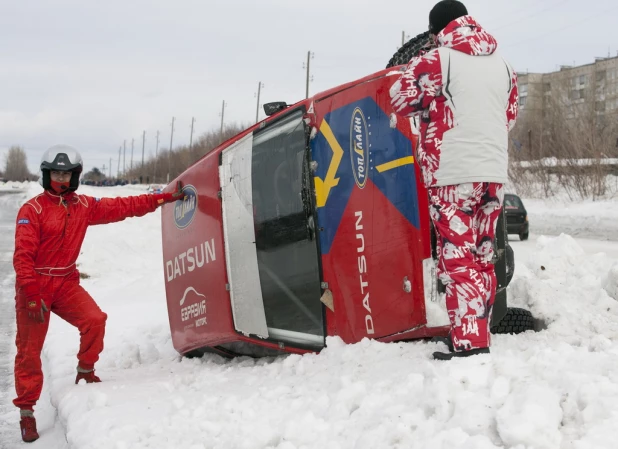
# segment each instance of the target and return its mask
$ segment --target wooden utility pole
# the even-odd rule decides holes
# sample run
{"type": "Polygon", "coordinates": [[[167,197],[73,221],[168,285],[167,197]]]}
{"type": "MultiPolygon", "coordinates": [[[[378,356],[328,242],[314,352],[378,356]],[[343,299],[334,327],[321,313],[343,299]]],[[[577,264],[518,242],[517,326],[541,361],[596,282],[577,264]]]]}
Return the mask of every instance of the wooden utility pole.
{"type": "Polygon", "coordinates": [[[189,149],[191,152],[192,148],[192,139],[194,127],[195,118],[193,117],[192,116],[191,126],[190,137],[189,149]]]}
{"type": "Polygon", "coordinates": [[[120,146],[119,149],[118,165],[117,172],[117,178],[119,178],[120,172],[120,166],[121,156],[122,146],[120,146]]]}
{"type": "Polygon", "coordinates": [[[403,47],[405,43],[405,31],[402,31],[402,37],[401,46],[403,47]]]}
{"type": "Polygon", "coordinates": [[[175,117],[172,118],[171,129],[170,146],[168,154],[168,169],[167,178],[167,182],[168,184],[170,180],[171,162],[171,155],[173,144],[173,139],[174,127],[175,117]]]}
{"type": "Polygon", "coordinates": [[[154,166],[153,179],[153,183],[156,183],[156,175],[158,156],[159,136],[159,132],[157,129],[156,140],[155,157],[154,166]]]}
{"type": "Polygon", "coordinates": [[[259,120],[259,116],[260,102],[261,88],[265,87],[264,86],[264,84],[260,81],[258,84],[257,98],[256,113],[256,120],[255,118],[256,124],[259,120]]]}
{"type": "Polygon", "coordinates": [[[309,50],[307,54],[306,71],[306,98],[310,97],[309,96],[309,92],[310,74],[310,60],[312,59],[313,55],[309,50]]]}
{"type": "Polygon", "coordinates": [[[126,174],[126,138],[123,143],[123,176],[127,175],[126,174]]]}
{"type": "Polygon", "coordinates": [[[143,179],[140,179],[140,183],[144,182],[143,181],[144,173],[144,162],[145,142],[145,135],[146,131],[144,129],[143,133],[142,144],[142,155],[141,162],[140,177],[143,179]]]}
{"type": "Polygon", "coordinates": [[[112,174],[112,159],[110,156],[109,171],[109,177],[111,180],[112,174]]]}
{"type": "Polygon", "coordinates": [[[225,100],[223,100],[222,104],[221,119],[220,132],[221,136],[223,134],[224,120],[225,102],[225,100]]]}
{"type": "Polygon", "coordinates": [[[130,167],[130,171],[132,171],[133,156],[134,152],[134,138],[132,138],[131,147],[131,152],[130,167]]]}

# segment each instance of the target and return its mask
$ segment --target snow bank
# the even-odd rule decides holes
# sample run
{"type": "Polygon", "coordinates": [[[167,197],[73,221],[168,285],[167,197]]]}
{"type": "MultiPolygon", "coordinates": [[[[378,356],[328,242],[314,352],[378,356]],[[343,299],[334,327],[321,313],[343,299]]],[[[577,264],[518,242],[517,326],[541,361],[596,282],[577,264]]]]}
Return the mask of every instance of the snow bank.
{"type": "MultiPolygon", "coordinates": [[[[229,361],[213,355],[191,360],[180,358],[171,346],[164,295],[159,212],[144,217],[89,229],[78,268],[91,277],[82,283],[109,315],[105,350],[96,368],[104,383],[73,386],[79,333],[54,315],[44,352],[53,402],[67,431],[67,442],[73,449],[124,448],[372,448],[586,449],[614,448],[618,437],[618,309],[616,299],[617,261],[604,255],[587,255],[571,237],[542,238],[527,260],[518,260],[517,272],[510,289],[511,303],[527,307],[547,322],[547,329],[538,333],[494,337],[491,355],[446,362],[433,361],[430,354],[441,346],[426,342],[383,344],[368,340],[350,346],[330,337],[323,353],[254,360],[245,357],[229,361]]],[[[82,192],[97,196],[135,193],[135,189],[125,188],[83,188],[82,192]]]]}
{"type": "Polygon", "coordinates": [[[27,190],[31,183],[32,182],[25,181],[27,182],[21,182],[9,181],[7,182],[0,182],[0,192],[12,191],[19,190],[27,190]]]}

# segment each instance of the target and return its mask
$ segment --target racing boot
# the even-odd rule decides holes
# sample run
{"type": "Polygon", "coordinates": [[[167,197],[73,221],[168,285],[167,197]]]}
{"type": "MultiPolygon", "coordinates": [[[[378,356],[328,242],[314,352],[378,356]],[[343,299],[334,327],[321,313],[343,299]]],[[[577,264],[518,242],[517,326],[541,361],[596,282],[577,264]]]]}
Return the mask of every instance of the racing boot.
{"type": "Polygon", "coordinates": [[[94,370],[95,369],[89,370],[84,369],[79,366],[77,368],[77,374],[75,382],[75,384],[78,384],[80,380],[84,379],[86,383],[97,383],[101,382],[100,378],[95,375],[94,370]]]}
{"type": "Polygon", "coordinates": [[[23,442],[32,442],[36,441],[39,437],[36,426],[36,421],[33,415],[33,410],[20,410],[20,426],[22,438],[23,442]]]}
{"type": "Polygon", "coordinates": [[[449,333],[446,337],[441,336],[433,337],[430,342],[438,343],[442,343],[447,345],[450,352],[454,352],[454,348],[450,332],[449,333]]]}
{"type": "Polygon", "coordinates": [[[436,360],[450,360],[453,358],[460,358],[483,354],[489,354],[490,352],[489,348],[479,348],[465,351],[445,353],[439,352],[434,352],[432,357],[436,360]]]}

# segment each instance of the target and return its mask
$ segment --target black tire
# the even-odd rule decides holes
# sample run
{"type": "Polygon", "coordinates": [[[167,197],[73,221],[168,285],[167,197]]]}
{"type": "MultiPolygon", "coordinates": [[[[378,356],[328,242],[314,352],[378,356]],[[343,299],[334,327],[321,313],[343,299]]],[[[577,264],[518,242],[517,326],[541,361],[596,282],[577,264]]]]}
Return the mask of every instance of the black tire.
{"type": "Polygon", "coordinates": [[[508,308],[506,314],[499,323],[491,327],[491,333],[496,334],[518,334],[526,331],[535,329],[533,316],[530,311],[519,308],[508,308]]]}
{"type": "Polygon", "coordinates": [[[519,234],[519,237],[521,241],[523,241],[528,240],[529,236],[529,233],[527,232],[525,233],[519,234]]]}
{"type": "Polygon", "coordinates": [[[506,285],[509,285],[514,275],[515,265],[514,256],[514,252],[507,240],[506,244],[505,249],[506,271],[507,269],[506,278],[506,285]]]}
{"type": "Polygon", "coordinates": [[[421,50],[430,50],[434,45],[429,35],[429,31],[416,36],[400,47],[387,64],[386,68],[389,68],[401,65],[408,64],[413,57],[418,56],[421,50]]]}

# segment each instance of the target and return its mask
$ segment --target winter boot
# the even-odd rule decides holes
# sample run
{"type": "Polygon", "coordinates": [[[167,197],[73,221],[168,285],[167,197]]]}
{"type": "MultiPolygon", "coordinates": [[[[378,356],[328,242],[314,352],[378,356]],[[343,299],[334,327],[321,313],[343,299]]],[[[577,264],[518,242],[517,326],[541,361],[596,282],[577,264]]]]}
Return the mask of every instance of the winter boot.
{"type": "Polygon", "coordinates": [[[483,354],[489,354],[490,352],[489,348],[476,348],[478,349],[467,350],[467,351],[445,353],[439,352],[434,352],[433,355],[434,359],[439,360],[450,360],[453,358],[459,358],[466,357],[483,354]]]}
{"type": "Polygon", "coordinates": [[[100,378],[95,375],[94,370],[95,369],[89,370],[84,369],[79,366],[77,368],[77,374],[75,382],[75,384],[78,384],[80,380],[84,379],[86,383],[97,383],[101,382],[100,378]]]}
{"type": "Polygon", "coordinates": [[[39,438],[36,426],[36,421],[31,410],[21,410],[20,413],[21,417],[20,424],[22,439],[25,442],[33,442],[39,438]]]}
{"type": "Polygon", "coordinates": [[[442,343],[447,345],[450,352],[454,352],[454,348],[450,333],[449,331],[449,334],[445,337],[440,336],[434,337],[431,340],[432,342],[437,343],[442,343]]]}

